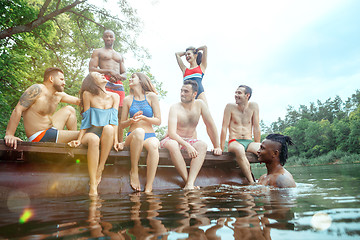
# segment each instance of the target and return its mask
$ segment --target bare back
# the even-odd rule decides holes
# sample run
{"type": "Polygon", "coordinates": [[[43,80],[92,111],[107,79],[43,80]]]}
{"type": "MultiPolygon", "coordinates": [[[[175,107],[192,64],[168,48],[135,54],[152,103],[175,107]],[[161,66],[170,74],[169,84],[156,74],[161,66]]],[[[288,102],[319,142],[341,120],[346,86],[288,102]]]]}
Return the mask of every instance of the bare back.
{"type": "Polygon", "coordinates": [[[239,109],[238,105],[234,104],[228,104],[226,108],[227,111],[229,111],[230,117],[229,126],[228,124],[229,132],[229,139],[252,139],[252,131],[254,124],[254,119],[255,115],[258,110],[257,104],[250,102],[246,108],[242,111],[239,109]]]}
{"type": "Polygon", "coordinates": [[[58,105],[62,98],[62,96],[58,94],[54,94],[48,91],[48,89],[42,84],[36,84],[29,88],[23,95],[20,99],[20,102],[23,106],[28,101],[32,94],[36,94],[37,91],[38,96],[30,106],[30,107],[23,112],[23,118],[25,130],[28,137],[39,131],[47,129],[53,126],[52,121],[52,116],[55,112],[58,105]]]}

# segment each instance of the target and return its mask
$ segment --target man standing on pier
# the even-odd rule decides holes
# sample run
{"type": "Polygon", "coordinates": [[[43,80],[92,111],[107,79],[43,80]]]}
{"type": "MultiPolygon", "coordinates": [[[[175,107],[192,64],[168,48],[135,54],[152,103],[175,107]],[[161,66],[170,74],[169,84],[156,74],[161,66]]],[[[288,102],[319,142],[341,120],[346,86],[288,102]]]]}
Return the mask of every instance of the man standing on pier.
{"type": "MultiPolygon", "coordinates": [[[[113,45],[115,40],[115,35],[113,31],[109,30],[105,30],[103,34],[103,38],[105,46],[103,48],[95,49],[92,54],[89,64],[89,72],[98,72],[104,74],[107,80],[109,81],[106,86],[106,90],[117,93],[120,97],[120,103],[118,111],[118,118],[120,123],[120,119],[122,108],[122,106],[125,95],[124,89],[122,81],[126,79],[126,70],[124,64],[124,59],[122,55],[121,55],[113,49],[113,45]]],[[[122,137],[123,129],[119,128],[119,134],[120,142],[122,142],[122,137]]]]}
{"type": "Polygon", "coordinates": [[[251,88],[245,85],[240,85],[235,92],[235,98],[236,104],[230,103],[225,107],[221,132],[220,141],[221,149],[224,150],[227,131],[229,128],[229,134],[228,151],[235,154],[237,163],[250,184],[254,184],[255,180],[252,175],[249,162],[244,152],[251,152],[256,154],[260,146],[260,141],[261,135],[259,123],[259,108],[257,103],[253,102],[249,102],[252,92],[251,88]],[[252,140],[252,135],[253,133],[254,140],[252,140]]]}
{"type": "Polygon", "coordinates": [[[181,102],[172,105],[169,111],[168,124],[168,137],[167,137],[161,141],[161,147],[168,149],[172,160],[177,170],[185,183],[184,189],[192,189],[196,188],[194,185],[196,178],[203,164],[207,150],[207,144],[201,140],[195,139],[197,125],[201,115],[206,126],[208,134],[214,146],[214,155],[221,155],[222,151],[220,148],[218,134],[215,124],[211,116],[207,105],[201,99],[195,100],[198,89],[197,83],[192,80],[185,80],[181,90],[181,102]],[[181,153],[181,149],[186,150],[191,159],[189,174],[187,171],[186,164],[181,153]]]}
{"type": "Polygon", "coordinates": [[[70,106],[66,106],[55,112],[59,102],[79,105],[81,99],[69,95],[64,92],[65,81],[63,72],[60,68],[53,67],[45,70],[43,84],[35,84],[29,87],[22,95],[18,103],[12,113],[7,127],[4,139],[6,145],[17,149],[17,141],[23,141],[19,138],[14,136],[22,115],[26,134],[30,141],[35,142],[53,142],[66,143],[77,138],[78,137],[76,112],[74,108],[70,106]],[[63,130],[66,125],[68,130],[63,130]]]}

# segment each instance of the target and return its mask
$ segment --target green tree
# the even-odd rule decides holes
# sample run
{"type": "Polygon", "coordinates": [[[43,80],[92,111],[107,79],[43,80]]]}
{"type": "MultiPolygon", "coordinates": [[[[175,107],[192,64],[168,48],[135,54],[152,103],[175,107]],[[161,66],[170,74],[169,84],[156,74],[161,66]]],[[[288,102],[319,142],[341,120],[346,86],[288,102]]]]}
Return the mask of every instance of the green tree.
{"type": "Polygon", "coordinates": [[[97,7],[84,0],[11,0],[7,1],[0,1],[0,64],[1,68],[0,75],[0,85],[1,103],[0,107],[3,117],[0,121],[0,137],[4,136],[7,123],[11,113],[19,98],[26,88],[35,83],[41,83],[44,70],[48,67],[56,66],[64,69],[66,81],[66,92],[72,95],[77,95],[83,78],[88,70],[88,62],[93,50],[103,46],[101,37],[104,29],[112,29],[117,37],[114,47],[116,51],[123,53],[130,51],[136,56],[139,61],[149,56],[146,50],[137,45],[136,40],[141,24],[134,9],[124,0],[118,2],[117,16],[112,15],[108,9],[97,7]]]}

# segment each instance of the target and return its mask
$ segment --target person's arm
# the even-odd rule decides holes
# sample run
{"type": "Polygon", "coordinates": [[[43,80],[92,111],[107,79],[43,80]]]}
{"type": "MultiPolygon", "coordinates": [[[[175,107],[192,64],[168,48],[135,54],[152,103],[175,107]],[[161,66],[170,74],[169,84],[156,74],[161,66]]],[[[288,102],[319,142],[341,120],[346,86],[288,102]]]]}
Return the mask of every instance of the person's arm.
{"type": "Polygon", "coordinates": [[[282,188],[291,188],[296,187],[296,184],[293,178],[290,173],[288,174],[279,174],[276,179],[276,182],[275,187],[282,188]]]}
{"type": "Polygon", "coordinates": [[[41,95],[42,89],[41,85],[37,84],[30,86],[22,95],[18,103],[12,113],[9,120],[4,139],[7,146],[12,147],[15,149],[17,148],[17,141],[23,141],[19,138],[14,136],[18,125],[21,119],[22,113],[32,106],[37,99],[41,95]]]}
{"type": "MultiPolygon", "coordinates": [[[[87,129],[80,129],[80,131],[77,140],[73,140],[68,143],[69,146],[72,147],[78,147],[81,143],[81,141],[86,132],[87,129]]],[[[85,113],[90,107],[91,93],[84,91],[83,95],[83,99],[84,111],[85,113]]]]}
{"type": "Polygon", "coordinates": [[[158,127],[161,123],[161,118],[160,107],[157,95],[154,93],[150,93],[146,95],[148,96],[147,97],[150,101],[151,106],[153,110],[153,117],[147,117],[143,115],[140,115],[136,117],[135,116],[133,117],[137,120],[143,120],[153,125],[158,125],[158,127]]]}
{"type": "Polygon", "coordinates": [[[229,104],[225,107],[223,119],[221,132],[220,139],[220,146],[222,150],[223,151],[224,151],[226,139],[227,131],[228,128],[230,123],[231,115],[230,105],[229,104]]]}
{"type": "Polygon", "coordinates": [[[259,142],[260,144],[261,136],[260,124],[259,117],[259,108],[257,103],[253,103],[254,107],[253,115],[252,120],[253,126],[253,130],[254,142],[259,142]]]}
{"type": "Polygon", "coordinates": [[[191,146],[188,142],[184,141],[182,137],[177,134],[177,114],[176,105],[172,105],[169,111],[168,122],[168,135],[169,137],[185,147],[188,153],[191,158],[195,158],[198,156],[198,152],[196,151],[194,147],[191,146]]]}
{"type": "Polygon", "coordinates": [[[124,62],[124,58],[125,57],[121,56],[120,65],[120,78],[123,82],[123,80],[127,80],[127,75],[125,66],[124,62]]]}
{"type": "MultiPolygon", "coordinates": [[[[118,128],[120,123],[117,124],[119,125],[113,125],[115,133],[114,131],[114,147],[117,151],[118,150],[117,147],[118,141],[119,143],[118,128]]],[[[112,96],[114,100],[113,102],[113,106],[112,107],[116,109],[120,108],[119,107],[120,100],[120,96],[118,94],[114,93],[113,92],[112,96]]]]}
{"type": "Polygon", "coordinates": [[[175,52],[177,62],[183,74],[185,73],[186,67],[181,58],[181,57],[185,55],[185,52],[177,52],[176,54],[175,52]]]}
{"type": "Polygon", "coordinates": [[[200,66],[202,71],[205,72],[205,71],[207,67],[207,46],[206,45],[202,46],[196,49],[202,51],[202,58],[200,66]]]}
{"type": "Polygon", "coordinates": [[[120,128],[124,129],[130,126],[134,121],[133,119],[128,117],[129,115],[129,105],[130,105],[129,101],[131,100],[129,95],[124,98],[120,121],[119,126],[120,128]]]}
{"type": "Polygon", "coordinates": [[[61,102],[70,104],[79,105],[80,103],[80,99],[77,97],[72,96],[67,94],[64,92],[57,92],[56,94],[61,96],[61,100],[60,100],[61,102]]]}
{"type": "Polygon", "coordinates": [[[208,135],[209,136],[214,148],[214,155],[220,155],[222,154],[222,150],[220,147],[219,141],[219,137],[216,126],[211,115],[209,110],[206,104],[201,100],[199,100],[199,101],[201,105],[201,112],[204,123],[205,123],[208,135]]]}

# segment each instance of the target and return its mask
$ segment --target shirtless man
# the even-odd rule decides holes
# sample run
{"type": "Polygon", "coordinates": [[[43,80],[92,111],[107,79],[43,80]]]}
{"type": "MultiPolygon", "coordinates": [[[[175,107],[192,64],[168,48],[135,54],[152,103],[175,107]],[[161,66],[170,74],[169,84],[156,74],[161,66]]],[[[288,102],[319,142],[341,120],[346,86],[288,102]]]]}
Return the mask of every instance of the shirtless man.
{"type": "Polygon", "coordinates": [[[77,131],[77,121],[74,107],[66,106],[56,112],[55,112],[59,102],[79,105],[81,99],[69,95],[64,92],[65,81],[63,72],[61,69],[53,67],[45,70],[43,84],[35,84],[29,87],[22,95],[18,103],[12,113],[9,121],[4,139],[7,146],[13,147],[15,150],[17,147],[17,141],[23,141],[19,138],[14,136],[16,130],[22,115],[26,134],[30,141],[35,142],[53,142],[66,143],[77,138],[79,132],[77,131]],[[67,130],[62,130],[66,124],[67,130]]]}
{"type": "Polygon", "coordinates": [[[224,150],[227,131],[229,128],[229,134],[228,151],[235,154],[237,163],[250,184],[255,183],[250,168],[250,164],[244,152],[251,152],[256,154],[260,146],[260,141],[261,135],[259,123],[259,108],[257,103],[253,102],[249,102],[252,92],[251,88],[245,85],[240,85],[235,93],[235,98],[236,104],[231,103],[227,104],[224,113],[220,141],[221,149],[224,150]],[[254,142],[252,139],[252,132],[254,137],[254,142]]]}
{"type": "MultiPolygon", "coordinates": [[[[114,32],[110,30],[106,30],[103,34],[103,38],[105,45],[105,47],[94,50],[91,57],[89,64],[89,72],[98,72],[104,74],[107,80],[109,80],[106,86],[106,90],[119,94],[120,98],[120,103],[118,111],[118,118],[120,124],[120,120],[123,102],[125,95],[124,89],[122,81],[127,79],[126,74],[126,70],[124,64],[124,58],[118,53],[113,49],[113,44],[115,40],[114,32]]],[[[118,128],[120,141],[122,142],[122,135],[124,129],[118,128]]]]}
{"type": "Polygon", "coordinates": [[[296,187],[296,184],[294,180],[292,175],[283,167],[285,165],[288,155],[288,145],[294,145],[290,137],[279,134],[269,134],[266,138],[261,144],[260,148],[257,153],[259,161],[265,163],[267,169],[267,173],[260,177],[259,184],[264,185],[271,186],[279,188],[289,188],[296,187]]]}
{"type": "Polygon", "coordinates": [[[201,115],[207,128],[208,134],[214,146],[214,155],[221,155],[222,151],[219,146],[218,133],[214,122],[207,106],[202,100],[195,100],[197,93],[197,82],[190,80],[186,80],[181,89],[181,102],[172,105],[169,111],[168,124],[168,136],[160,142],[161,147],[168,149],[174,165],[185,183],[184,189],[193,189],[195,188],[194,184],[197,176],[203,164],[207,150],[207,144],[201,140],[195,139],[196,129],[201,115]],[[187,171],[186,164],[180,151],[182,149],[187,151],[191,159],[189,174],[187,171]]]}

